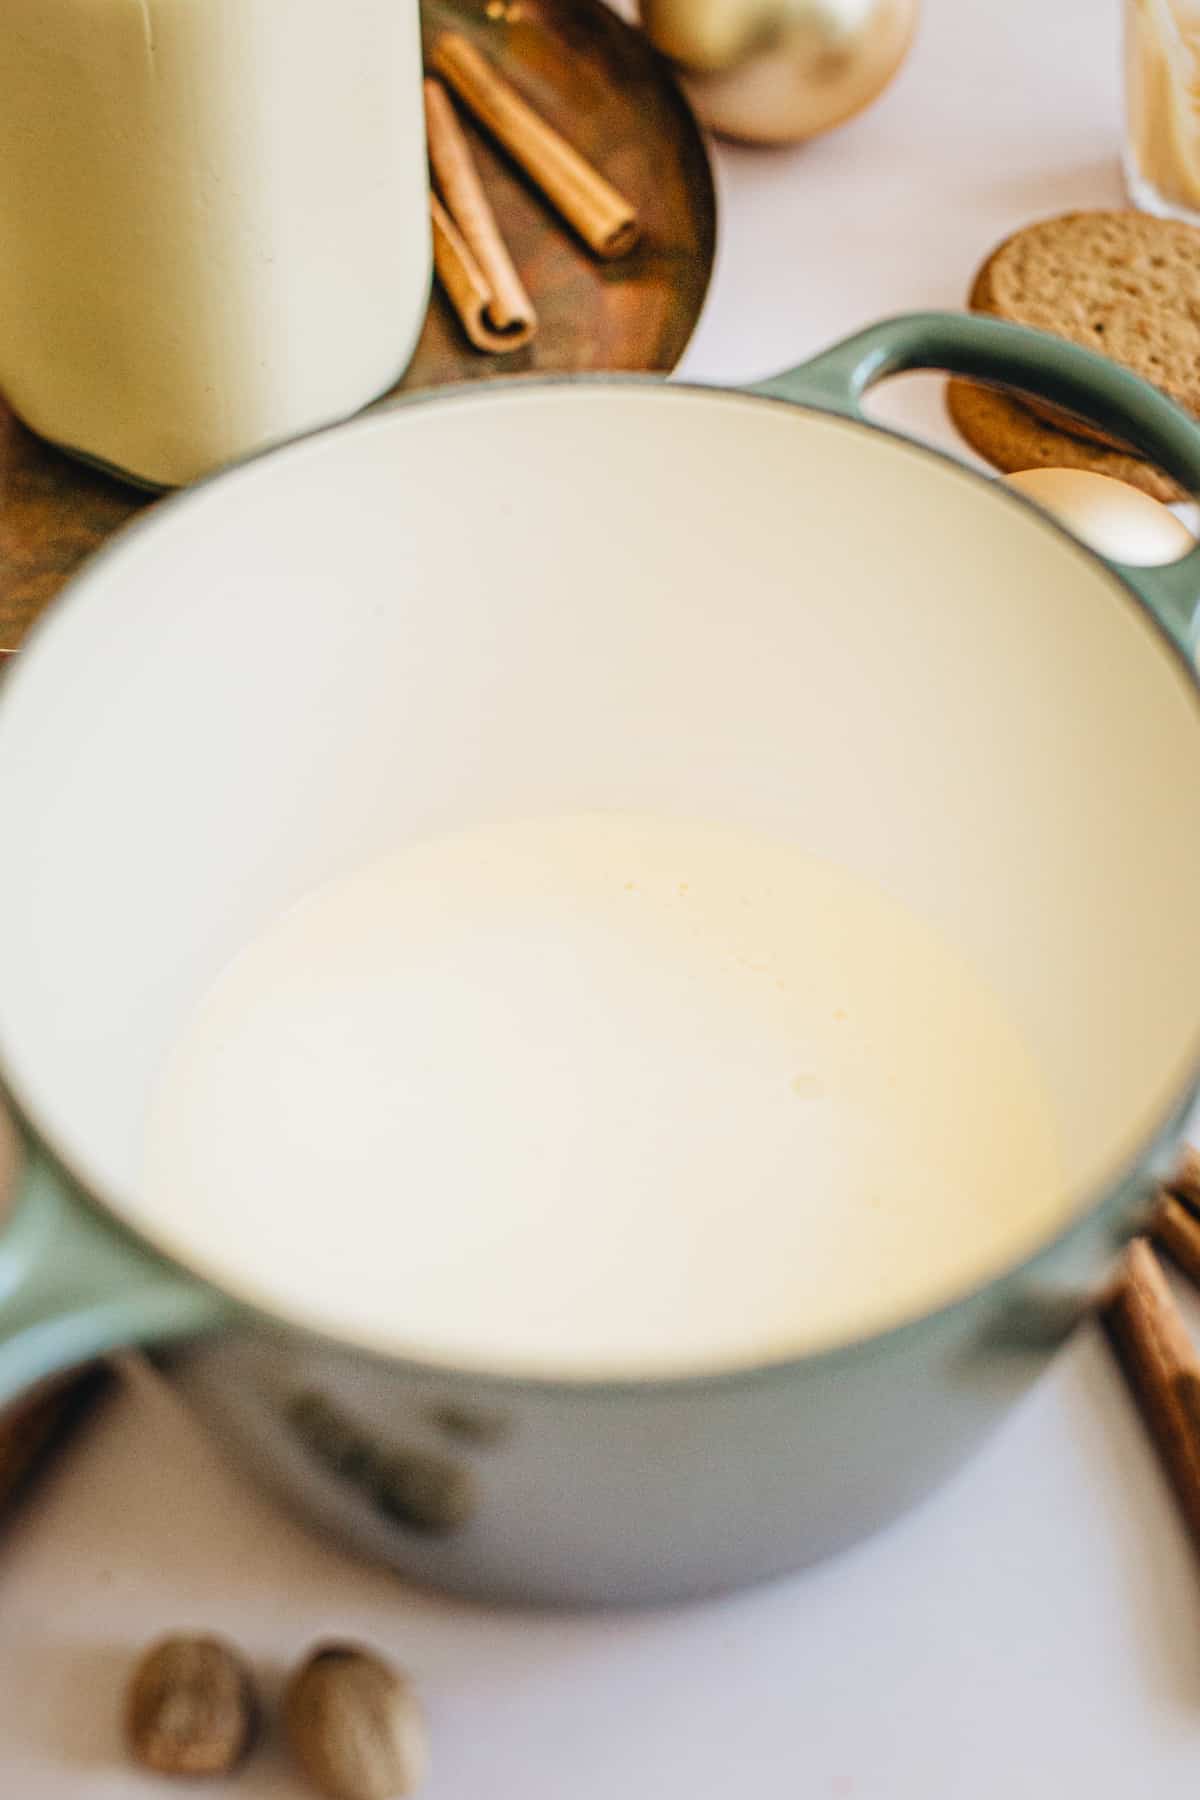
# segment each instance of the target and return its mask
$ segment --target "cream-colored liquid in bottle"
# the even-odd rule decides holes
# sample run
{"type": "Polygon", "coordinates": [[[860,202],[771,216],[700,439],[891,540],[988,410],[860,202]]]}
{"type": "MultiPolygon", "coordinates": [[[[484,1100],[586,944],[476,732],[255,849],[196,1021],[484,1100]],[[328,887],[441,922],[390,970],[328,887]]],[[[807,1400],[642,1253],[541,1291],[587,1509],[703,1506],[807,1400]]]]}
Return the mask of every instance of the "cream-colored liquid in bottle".
{"type": "Polygon", "coordinates": [[[1135,203],[1159,212],[1165,210],[1192,215],[1200,214],[1200,11],[1195,0],[1126,0],[1125,60],[1127,127],[1126,166],[1135,203]]]}
{"type": "Polygon", "coordinates": [[[386,389],[406,366],[424,314],[431,271],[417,0],[4,0],[0,7],[0,388],[26,423],[50,439],[155,485],[182,484],[224,462],[347,415],[386,389]]]}
{"type": "Polygon", "coordinates": [[[1043,1235],[1066,1208],[1054,1133],[1037,1070],[999,1000],[942,938],[857,875],[750,832],[654,818],[592,814],[501,825],[414,845],[316,892],[286,913],[225,969],[187,1026],[165,1069],[150,1117],[144,1200],[161,1240],[244,1296],[360,1343],[437,1360],[582,1377],[734,1366],[830,1344],[913,1315],[993,1271],[1043,1235]]]}

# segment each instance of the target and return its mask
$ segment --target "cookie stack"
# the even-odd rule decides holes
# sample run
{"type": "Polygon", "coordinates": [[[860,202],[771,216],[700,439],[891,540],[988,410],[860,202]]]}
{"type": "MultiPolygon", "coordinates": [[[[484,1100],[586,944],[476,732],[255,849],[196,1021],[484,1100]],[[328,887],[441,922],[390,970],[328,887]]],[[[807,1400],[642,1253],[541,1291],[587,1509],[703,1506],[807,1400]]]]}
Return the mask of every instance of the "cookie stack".
{"type": "MultiPolygon", "coordinates": [[[[977,274],[969,301],[973,310],[1040,329],[1106,355],[1155,385],[1200,420],[1200,230],[1178,221],[1121,211],[1073,213],[1035,223],[1014,234],[995,250],[977,274]]],[[[953,379],[947,392],[951,418],[971,446],[1003,472],[1048,467],[1088,470],[1121,479],[1166,502],[1184,497],[1174,481],[1098,429],[1037,402],[953,379]]]]}

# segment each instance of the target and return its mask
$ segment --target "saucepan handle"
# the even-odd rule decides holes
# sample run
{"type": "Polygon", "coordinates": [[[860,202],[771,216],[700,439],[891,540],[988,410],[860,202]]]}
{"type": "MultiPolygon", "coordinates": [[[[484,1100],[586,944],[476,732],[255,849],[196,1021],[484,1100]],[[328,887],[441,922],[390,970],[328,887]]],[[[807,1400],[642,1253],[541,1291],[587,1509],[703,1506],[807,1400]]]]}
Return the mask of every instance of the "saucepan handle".
{"type": "Polygon", "coordinates": [[[190,1337],[214,1330],[231,1315],[229,1305],[213,1290],[172,1267],[88,1203],[39,1148],[28,1148],[17,1178],[16,1199],[0,1238],[0,1407],[38,1383],[115,1349],[190,1337]]]}
{"type": "MultiPolygon", "coordinates": [[[[1154,387],[1104,357],[1042,332],[974,314],[918,313],[883,321],[791,370],[758,384],[754,391],[862,419],[861,402],[871,386],[892,375],[914,370],[939,370],[1017,391],[1051,404],[1113,434],[1177,480],[1186,491],[1200,501],[1200,431],[1190,417],[1154,387]]],[[[1113,564],[1183,649],[1194,650],[1200,628],[1200,546],[1174,564],[1152,568],[1113,564]]]]}

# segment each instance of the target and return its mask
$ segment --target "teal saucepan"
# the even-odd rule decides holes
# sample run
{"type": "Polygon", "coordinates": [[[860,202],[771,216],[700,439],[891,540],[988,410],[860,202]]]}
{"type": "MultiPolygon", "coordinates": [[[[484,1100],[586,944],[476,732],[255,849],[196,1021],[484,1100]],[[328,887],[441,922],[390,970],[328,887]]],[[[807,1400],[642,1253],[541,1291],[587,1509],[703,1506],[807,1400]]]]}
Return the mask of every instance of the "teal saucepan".
{"type": "MultiPolygon", "coordinates": [[[[621,377],[500,384],[424,397],[249,463],[164,503],[85,567],[7,672],[0,701],[0,1066],[20,1139],[14,1213],[0,1245],[0,1392],[5,1397],[118,1345],[156,1345],[201,1414],[246,1465],[330,1532],[414,1576],[479,1593],[572,1602],[662,1600],[766,1577],[850,1544],[917,1501],[979,1446],[1091,1302],[1177,1148],[1200,1074],[1200,705],[1194,659],[1200,551],[1154,571],[1107,564],[1020,496],[861,416],[870,384],[901,369],[946,369],[1024,390],[1103,425],[1200,494],[1200,432],[1161,395],[1088,353],[993,321],[930,314],[889,321],[747,393],[621,377]],[[423,1262],[430,1225],[465,1196],[399,1182],[389,1236],[342,1331],[325,1304],[342,1264],[309,1263],[305,1306],[286,1299],[290,1198],[265,1174],[215,1238],[180,1186],[171,1211],[146,1176],[146,1129],[166,1059],[218,972],[284,908],[345,872],[444,835],[560,815],[702,820],[822,859],[921,921],[997,998],[1037,1070],[1061,1168],[1059,1201],[1019,1243],[893,1318],[867,1273],[840,1329],[746,1359],[716,1336],[737,1327],[742,1257],[693,1316],[693,1353],[585,1365],[542,1354],[506,1237],[504,1192],[486,1193],[492,1262],[471,1267],[479,1305],[448,1317],[456,1270],[423,1262]]],[[[764,1161],[755,1132],[721,1138],[720,1084],[694,1110],[697,1180],[707,1193],[719,1165],[728,1196],[681,1232],[661,1311],[687,1303],[708,1227],[757,1233],[751,1193],[764,1161]]],[[[997,1106],[947,1211],[945,1238],[967,1246],[1022,1124],[997,1106]]],[[[372,1167],[354,1102],[320,1176],[328,1219],[363,1263],[356,1206],[372,1167]]],[[[844,1205],[832,1150],[824,1177],[795,1187],[834,1282],[855,1283],[837,1259],[844,1205]]],[[[992,1076],[965,1030],[957,1066],[925,1087],[965,1108],[986,1103],[992,1076]]],[[[827,1302],[790,1213],[780,1243],[739,1245],[827,1302]]],[[[631,1310],[652,1227],[614,1186],[631,1310]]],[[[581,1087],[552,1046],[553,1142],[581,1087]]],[[[628,1050],[641,1104],[672,1076],[639,1041],[628,1050]]],[[[469,1107],[440,1140],[450,1169],[480,1142],[469,1107]]],[[[820,1071],[789,1070],[805,1120],[819,1117],[820,1071]]],[[[555,1174],[566,1208],[586,1173],[569,1155],[555,1174]]],[[[246,1184],[236,1145],[215,1142],[233,1184],[246,1184]]],[[[630,1325],[617,1279],[608,1316],[617,1337],[630,1325]]]]}

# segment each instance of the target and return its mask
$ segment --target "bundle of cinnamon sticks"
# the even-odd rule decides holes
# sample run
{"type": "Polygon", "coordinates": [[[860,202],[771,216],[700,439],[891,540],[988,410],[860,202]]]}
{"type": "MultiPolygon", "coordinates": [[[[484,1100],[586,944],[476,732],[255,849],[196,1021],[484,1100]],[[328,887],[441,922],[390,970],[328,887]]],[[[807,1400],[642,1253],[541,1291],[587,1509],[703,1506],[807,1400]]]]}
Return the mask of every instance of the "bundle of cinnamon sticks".
{"type": "Polygon", "coordinates": [[[635,207],[530,106],[462,34],[447,31],[436,40],[429,60],[434,74],[425,81],[427,133],[433,188],[430,199],[436,273],[472,344],[483,352],[504,353],[526,345],[537,330],[537,313],[507,249],[448,89],[524,171],[595,256],[608,260],[625,255],[638,240],[639,224],[635,207]]]}
{"type": "Polygon", "coordinates": [[[1155,1251],[1160,1248],[1190,1280],[1200,1288],[1200,1154],[1190,1150],[1176,1178],[1165,1189],[1146,1236],[1135,1239],[1129,1248],[1121,1278],[1102,1315],[1104,1325],[1174,1492],[1182,1517],[1200,1552],[1200,1357],[1177,1307],[1155,1251]]]}

